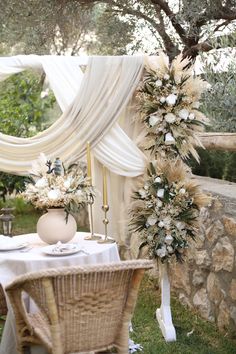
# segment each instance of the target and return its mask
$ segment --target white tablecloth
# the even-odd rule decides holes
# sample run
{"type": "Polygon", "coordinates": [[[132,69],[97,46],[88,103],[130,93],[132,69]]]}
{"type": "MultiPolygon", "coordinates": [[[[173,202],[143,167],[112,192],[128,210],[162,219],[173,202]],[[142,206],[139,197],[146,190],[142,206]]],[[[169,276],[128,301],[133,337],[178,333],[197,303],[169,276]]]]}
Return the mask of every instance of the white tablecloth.
{"type": "MultiPolygon", "coordinates": [[[[65,266],[116,262],[120,260],[118,250],[116,243],[108,244],[99,244],[95,241],[88,241],[84,240],[84,236],[90,235],[87,233],[79,233],[69,242],[78,243],[89,254],[81,253],[76,253],[72,255],[62,256],[52,256],[46,255],[43,251],[43,247],[47,246],[38,236],[37,234],[31,234],[16,236],[18,240],[28,243],[34,247],[27,252],[22,252],[21,250],[7,251],[0,252],[0,282],[4,288],[9,283],[17,276],[24,274],[27,272],[36,271],[49,268],[57,268],[65,266]]],[[[14,317],[10,309],[8,313],[4,329],[0,349],[0,354],[17,354],[16,347],[16,341],[14,317]]]]}

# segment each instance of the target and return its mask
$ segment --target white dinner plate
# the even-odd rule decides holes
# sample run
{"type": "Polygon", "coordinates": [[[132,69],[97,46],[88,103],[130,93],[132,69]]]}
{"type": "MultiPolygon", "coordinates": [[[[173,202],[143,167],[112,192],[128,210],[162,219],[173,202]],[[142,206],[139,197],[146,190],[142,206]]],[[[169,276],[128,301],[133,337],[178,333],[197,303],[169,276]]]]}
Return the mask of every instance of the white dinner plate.
{"type": "Polygon", "coordinates": [[[77,253],[81,251],[81,247],[79,245],[75,244],[60,244],[59,246],[57,245],[53,245],[47,246],[42,248],[42,250],[45,254],[55,256],[62,256],[71,255],[77,253]]]}
{"type": "Polygon", "coordinates": [[[0,251],[8,251],[21,249],[28,246],[28,242],[23,242],[25,243],[8,244],[10,245],[5,244],[7,245],[0,245],[0,251]]]}

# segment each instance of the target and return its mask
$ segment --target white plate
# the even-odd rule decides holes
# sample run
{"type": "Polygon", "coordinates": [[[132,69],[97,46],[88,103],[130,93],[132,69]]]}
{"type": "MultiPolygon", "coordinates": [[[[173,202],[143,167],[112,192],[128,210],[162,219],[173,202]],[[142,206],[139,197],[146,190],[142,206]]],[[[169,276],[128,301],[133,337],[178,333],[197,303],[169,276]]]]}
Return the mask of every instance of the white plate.
{"type": "Polygon", "coordinates": [[[0,245],[0,251],[8,251],[21,249],[28,246],[28,242],[23,242],[25,243],[17,243],[14,245],[15,244],[9,245],[0,245]]]}
{"type": "Polygon", "coordinates": [[[62,244],[60,245],[53,245],[47,246],[42,249],[45,254],[55,256],[62,256],[71,255],[77,253],[81,251],[81,247],[79,245],[75,244],[62,244]]]}

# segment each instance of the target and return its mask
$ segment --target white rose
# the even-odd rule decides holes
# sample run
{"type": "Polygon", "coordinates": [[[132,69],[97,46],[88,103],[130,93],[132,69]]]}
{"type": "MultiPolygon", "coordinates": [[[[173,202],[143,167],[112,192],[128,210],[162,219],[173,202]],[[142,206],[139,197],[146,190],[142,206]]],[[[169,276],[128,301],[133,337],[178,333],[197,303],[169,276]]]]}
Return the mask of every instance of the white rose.
{"type": "Polygon", "coordinates": [[[180,194],[185,194],[186,190],[183,188],[182,187],[179,191],[180,194]]]}
{"type": "Polygon", "coordinates": [[[169,245],[172,243],[173,239],[174,238],[170,235],[167,235],[165,238],[165,243],[169,245]]]}
{"type": "Polygon", "coordinates": [[[178,112],[178,116],[182,119],[187,120],[187,119],[189,115],[189,111],[187,109],[183,109],[178,112]]]}
{"type": "Polygon", "coordinates": [[[48,184],[48,183],[47,179],[43,177],[44,178],[41,178],[38,180],[37,181],[35,184],[36,187],[38,188],[42,188],[47,186],[48,184]]]}
{"type": "Polygon", "coordinates": [[[150,215],[147,219],[147,223],[151,226],[155,225],[157,221],[157,219],[156,215],[152,214],[154,215],[150,215]]]}
{"type": "Polygon", "coordinates": [[[160,177],[156,177],[154,181],[154,182],[158,183],[162,183],[160,182],[162,181],[160,177]]]}
{"type": "Polygon", "coordinates": [[[164,197],[164,189],[158,189],[157,193],[157,197],[162,198],[164,197]]]}
{"type": "Polygon", "coordinates": [[[166,74],[162,77],[166,80],[168,80],[170,77],[170,75],[168,74],[166,74]]]}
{"type": "Polygon", "coordinates": [[[51,200],[55,200],[59,199],[60,195],[60,192],[57,190],[50,190],[47,195],[49,197],[47,198],[51,200]]]}
{"type": "Polygon", "coordinates": [[[160,121],[160,117],[156,115],[151,115],[149,118],[149,122],[150,126],[154,126],[155,125],[160,121]]]}
{"type": "Polygon", "coordinates": [[[168,145],[175,144],[175,139],[172,135],[171,133],[167,133],[165,136],[165,144],[168,145]]]}
{"type": "Polygon", "coordinates": [[[177,95],[173,94],[170,94],[167,98],[166,96],[166,101],[169,106],[173,106],[176,102],[177,98],[177,95]]]}
{"type": "Polygon", "coordinates": [[[141,189],[137,192],[140,194],[141,198],[145,198],[146,196],[146,191],[143,189],[141,189]]]}
{"type": "Polygon", "coordinates": [[[171,124],[172,122],[173,124],[176,120],[176,116],[172,113],[167,113],[165,116],[165,121],[171,124]]]}
{"type": "Polygon", "coordinates": [[[164,222],[162,221],[161,220],[158,224],[158,226],[162,228],[163,226],[164,228],[164,222]]]}
{"type": "Polygon", "coordinates": [[[162,81],[161,80],[157,80],[155,83],[155,84],[157,87],[161,87],[162,85],[162,81]]]}
{"type": "Polygon", "coordinates": [[[190,113],[189,115],[189,119],[192,120],[195,118],[195,114],[194,113],[190,113]]]}
{"type": "Polygon", "coordinates": [[[156,251],[157,256],[161,257],[159,258],[165,257],[167,252],[166,247],[167,246],[163,246],[156,251]]]}
{"type": "Polygon", "coordinates": [[[165,97],[161,97],[160,100],[161,103],[163,103],[167,100],[166,99],[165,97]]]}

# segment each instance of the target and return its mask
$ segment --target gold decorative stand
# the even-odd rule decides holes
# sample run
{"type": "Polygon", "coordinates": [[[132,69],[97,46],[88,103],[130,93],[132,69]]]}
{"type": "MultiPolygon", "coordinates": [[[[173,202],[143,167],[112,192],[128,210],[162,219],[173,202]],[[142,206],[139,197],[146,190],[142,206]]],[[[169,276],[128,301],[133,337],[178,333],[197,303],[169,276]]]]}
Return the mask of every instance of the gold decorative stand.
{"type": "Polygon", "coordinates": [[[117,242],[114,239],[110,238],[108,238],[107,232],[107,228],[109,221],[107,217],[107,213],[109,209],[109,206],[108,205],[104,205],[103,204],[102,209],[104,212],[104,217],[103,221],[105,228],[105,238],[103,239],[101,239],[97,241],[99,244],[106,243],[112,243],[117,242]]]}
{"type": "Polygon", "coordinates": [[[90,229],[91,233],[90,235],[85,237],[84,239],[87,240],[92,240],[90,241],[97,240],[101,240],[101,237],[97,235],[94,234],[93,219],[93,210],[94,198],[92,194],[90,194],[88,198],[89,211],[90,219],[90,229]]]}

